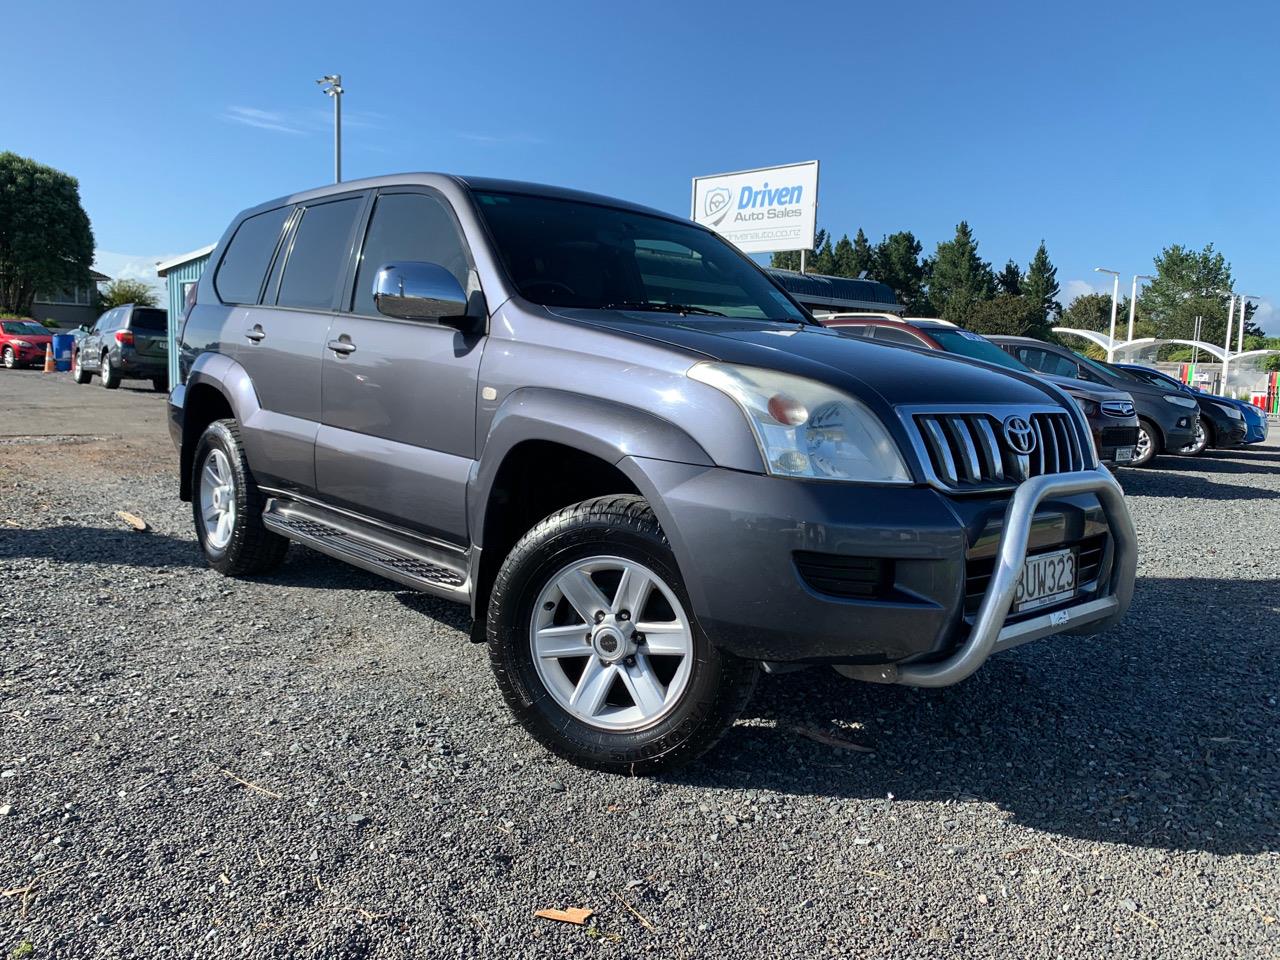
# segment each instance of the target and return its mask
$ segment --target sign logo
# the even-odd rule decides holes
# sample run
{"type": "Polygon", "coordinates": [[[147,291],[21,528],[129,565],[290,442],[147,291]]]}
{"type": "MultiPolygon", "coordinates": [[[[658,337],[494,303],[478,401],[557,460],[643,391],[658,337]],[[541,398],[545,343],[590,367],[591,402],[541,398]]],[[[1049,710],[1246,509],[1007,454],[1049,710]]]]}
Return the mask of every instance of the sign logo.
{"type": "Polygon", "coordinates": [[[730,190],[723,187],[717,187],[706,192],[704,199],[704,217],[714,226],[721,223],[730,210],[732,197],[730,190]]]}
{"type": "Polygon", "coordinates": [[[1011,450],[1016,454],[1026,456],[1032,453],[1036,448],[1036,437],[1035,432],[1028,420],[1023,417],[1015,415],[1007,418],[1003,421],[1002,428],[1003,435],[1011,450]]]}

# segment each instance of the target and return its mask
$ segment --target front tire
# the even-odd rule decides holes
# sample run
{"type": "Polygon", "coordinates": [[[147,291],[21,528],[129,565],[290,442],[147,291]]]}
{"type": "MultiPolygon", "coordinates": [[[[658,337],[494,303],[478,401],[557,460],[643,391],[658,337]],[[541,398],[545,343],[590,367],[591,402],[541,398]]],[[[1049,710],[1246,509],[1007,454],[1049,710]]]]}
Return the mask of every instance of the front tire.
{"type": "Polygon", "coordinates": [[[1191,457],[1199,456],[1205,449],[1211,445],[1211,427],[1205,423],[1203,419],[1198,418],[1193,441],[1178,450],[1179,455],[1191,457]]]}
{"type": "Polygon", "coordinates": [[[745,707],[755,685],[757,666],[716,649],[699,628],[669,544],[647,502],[635,495],[615,495],[577,503],[544,519],[518,542],[499,569],[489,601],[487,631],[492,669],[507,704],[528,732],[551,751],[579,766],[627,774],[649,773],[687,763],[713,747],[745,707]]]}
{"type": "Polygon", "coordinates": [[[1135,456],[1128,466],[1135,467],[1147,467],[1151,462],[1161,451],[1161,443],[1159,431],[1149,420],[1139,419],[1139,426],[1138,440],[1135,450],[1135,456]]]}
{"type": "Polygon", "coordinates": [[[285,556],[290,541],[266,529],[262,519],[265,500],[251,474],[235,420],[227,419],[212,422],[201,436],[194,455],[191,487],[193,514],[198,541],[210,566],[226,575],[238,577],[265,573],[279,567],[285,556]]]}
{"type": "Polygon", "coordinates": [[[77,350],[73,353],[72,366],[72,378],[75,383],[80,385],[87,384],[91,379],[92,375],[88,371],[84,370],[81,361],[81,352],[77,350]]]}
{"type": "Polygon", "coordinates": [[[121,382],[121,375],[115,368],[111,362],[109,351],[102,354],[100,369],[100,376],[102,386],[107,389],[115,389],[119,387],[121,382]]]}
{"type": "Polygon", "coordinates": [[[16,355],[14,349],[10,346],[6,346],[3,351],[3,364],[6,369],[15,369],[18,365],[16,355]]]}

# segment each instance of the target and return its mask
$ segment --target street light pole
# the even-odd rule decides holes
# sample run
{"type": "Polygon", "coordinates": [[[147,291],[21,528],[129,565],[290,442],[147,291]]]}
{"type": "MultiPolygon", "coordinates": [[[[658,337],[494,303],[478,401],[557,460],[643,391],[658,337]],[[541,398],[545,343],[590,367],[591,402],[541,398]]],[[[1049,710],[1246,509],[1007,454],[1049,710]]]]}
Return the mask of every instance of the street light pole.
{"type": "Polygon", "coordinates": [[[1241,308],[1237,336],[1237,354],[1243,352],[1243,337],[1247,313],[1246,306],[1247,301],[1253,299],[1259,299],[1254,295],[1246,295],[1242,294],[1240,297],[1241,308]]]}
{"type": "Polygon", "coordinates": [[[341,100],[343,91],[341,74],[333,74],[317,79],[316,83],[322,85],[322,92],[334,99],[334,182],[338,183],[342,181],[341,170],[341,100]]]}
{"type": "Polygon", "coordinates": [[[1134,331],[1136,312],[1136,308],[1137,288],[1138,280],[1154,281],[1157,278],[1147,275],[1134,275],[1133,279],[1127,339],[1130,343],[1134,338],[1134,331]]]}
{"type": "Polygon", "coordinates": [[[1114,356],[1114,347],[1118,306],[1119,272],[1099,267],[1094,271],[1113,275],[1113,292],[1110,321],[1110,338],[1107,350],[1107,362],[1113,362],[1114,356]]]}
{"type": "Polygon", "coordinates": [[[1228,373],[1229,369],[1230,355],[1229,351],[1231,340],[1232,327],[1236,296],[1232,294],[1229,300],[1229,309],[1226,328],[1226,334],[1224,346],[1224,356],[1222,370],[1222,378],[1220,387],[1222,395],[1226,395],[1228,373]]]}

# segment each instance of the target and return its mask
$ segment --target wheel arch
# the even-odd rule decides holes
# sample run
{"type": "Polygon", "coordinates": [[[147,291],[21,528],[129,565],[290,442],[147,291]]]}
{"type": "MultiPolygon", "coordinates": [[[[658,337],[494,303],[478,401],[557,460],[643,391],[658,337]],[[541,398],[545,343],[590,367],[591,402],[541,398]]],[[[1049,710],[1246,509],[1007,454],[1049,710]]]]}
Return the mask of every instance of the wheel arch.
{"type": "Polygon", "coordinates": [[[532,388],[513,392],[496,413],[469,483],[468,504],[472,544],[472,610],[475,621],[472,638],[482,640],[489,593],[498,568],[509,551],[524,533],[548,514],[576,502],[613,493],[645,495],[649,493],[622,461],[639,456],[711,466],[712,462],[702,447],[678,426],[651,413],[611,401],[557,391],[532,388]]]}
{"type": "Polygon", "coordinates": [[[180,496],[185,502],[191,499],[191,470],[195,447],[207,426],[218,419],[233,418],[242,424],[258,408],[257,397],[247,373],[240,365],[224,355],[205,353],[196,359],[181,390],[180,496]]]}

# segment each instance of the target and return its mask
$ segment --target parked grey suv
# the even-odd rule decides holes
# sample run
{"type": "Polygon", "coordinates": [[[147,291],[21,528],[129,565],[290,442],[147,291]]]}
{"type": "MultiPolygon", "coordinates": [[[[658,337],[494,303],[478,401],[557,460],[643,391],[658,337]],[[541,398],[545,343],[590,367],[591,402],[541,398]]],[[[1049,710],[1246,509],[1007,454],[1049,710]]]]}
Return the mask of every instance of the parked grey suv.
{"type": "Polygon", "coordinates": [[[103,387],[117,389],[123,379],[149,379],[156,391],[168,390],[168,349],[167,310],[126,303],[103,313],[91,328],[75,341],[72,353],[71,371],[74,382],[86,385],[97,372],[103,387]]]}
{"type": "Polygon", "coordinates": [[[1083,415],[1060,390],[1036,378],[959,358],[893,349],[826,331],[748,258],[702,226],[602,196],[513,182],[418,174],[345,183],[269,202],[237,216],[215,250],[180,333],[180,380],[169,398],[184,499],[191,499],[197,535],[210,564],[228,575],[260,574],[278,565],[294,540],[415,589],[471,604],[474,640],[487,642],[499,687],[521,723],[547,747],[583,766],[638,773],[689,760],[714,744],[746,704],[759,668],[825,663],[856,679],[926,686],[950,685],[973,673],[993,652],[1056,633],[1097,631],[1117,621],[1130,603],[1136,561],[1134,532],[1118,485],[1097,463],[1083,415]]]}

